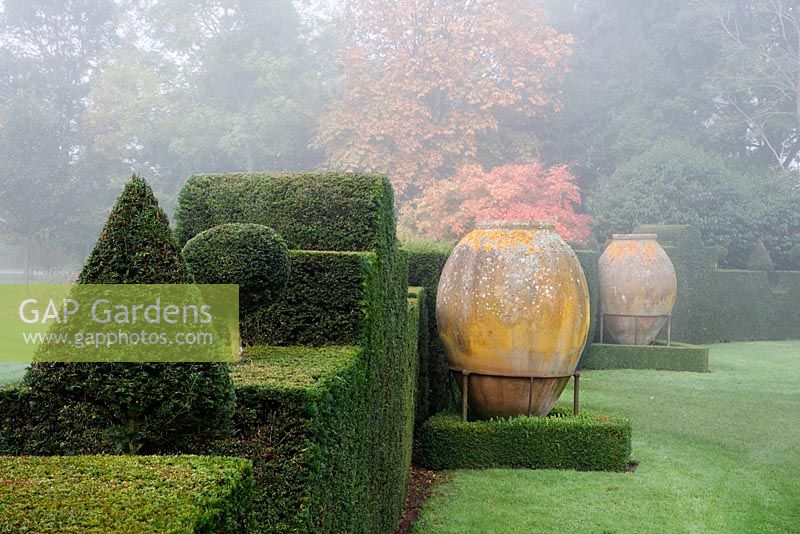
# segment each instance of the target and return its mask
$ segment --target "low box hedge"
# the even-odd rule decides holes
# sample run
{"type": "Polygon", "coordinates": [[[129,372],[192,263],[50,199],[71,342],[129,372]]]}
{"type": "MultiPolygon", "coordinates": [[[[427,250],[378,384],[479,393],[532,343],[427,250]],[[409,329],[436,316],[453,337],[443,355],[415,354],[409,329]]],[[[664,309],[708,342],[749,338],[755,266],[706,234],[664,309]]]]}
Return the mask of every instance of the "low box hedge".
{"type": "Polygon", "coordinates": [[[662,345],[651,345],[647,346],[633,345],[602,344],[598,343],[591,344],[586,347],[579,363],[579,368],[590,370],[615,369],[643,369],[674,371],[709,372],[709,352],[708,347],[673,342],[670,346],[662,345]]]}
{"type": "Polygon", "coordinates": [[[585,412],[577,416],[565,411],[555,411],[550,416],[542,418],[524,416],[512,418],[481,421],[462,422],[460,416],[452,413],[442,413],[430,418],[421,428],[418,434],[416,454],[417,462],[423,467],[437,470],[450,469],[508,467],[517,468],[619,471],[626,469],[630,460],[632,427],[627,419],[585,412]]]}
{"type": "Polygon", "coordinates": [[[34,532],[38,534],[70,532],[125,533],[243,533],[249,530],[252,499],[252,469],[249,461],[235,458],[188,456],[71,456],[67,457],[0,457],[0,532],[34,532]]]}

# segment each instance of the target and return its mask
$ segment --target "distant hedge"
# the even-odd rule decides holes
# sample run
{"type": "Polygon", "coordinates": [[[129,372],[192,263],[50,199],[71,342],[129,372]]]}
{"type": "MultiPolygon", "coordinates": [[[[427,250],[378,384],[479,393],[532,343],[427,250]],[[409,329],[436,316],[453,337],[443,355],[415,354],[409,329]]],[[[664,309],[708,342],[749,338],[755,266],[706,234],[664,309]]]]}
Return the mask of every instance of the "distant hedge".
{"type": "Polygon", "coordinates": [[[427,412],[429,416],[453,406],[453,390],[444,354],[444,348],[439,337],[435,309],[439,279],[452,247],[447,247],[422,243],[414,243],[403,247],[409,258],[409,285],[425,287],[425,295],[427,319],[428,358],[427,381],[427,412]]]}
{"type": "Polygon", "coordinates": [[[394,246],[394,221],[391,186],[387,179],[370,175],[325,173],[311,174],[228,173],[191,176],[179,195],[176,213],[176,234],[181,245],[204,230],[226,223],[249,223],[262,224],[274,229],[284,237],[290,249],[348,251],[386,250],[390,246],[394,246]]]}
{"type": "MultiPolygon", "coordinates": [[[[431,364],[429,351],[430,345],[429,313],[428,308],[429,303],[427,295],[428,289],[421,287],[409,287],[409,298],[414,300],[413,305],[409,309],[417,323],[417,345],[418,363],[417,380],[415,385],[417,394],[415,404],[415,426],[421,425],[429,416],[431,382],[429,377],[431,364]]],[[[412,316],[408,320],[412,322],[412,316]]]]}
{"type": "Polygon", "coordinates": [[[287,282],[290,270],[287,246],[279,234],[272,229],[263,225],[235,223],[220,225],[200,233],[187,242],[182,251],[195,282],[203,284],[239,284],[240,306],[248,310],[260,305],[268,304],[280,295],[287,282]]]}
{"type": "Polygon", "coordinates": [[[0,457],[0,532],[34,532],[40,534],[69,532],[126,533],[137,534],[145,532],[238,533],[248,532],[252,502],[252,469],[249,461],[235,458],[214,458],[193,456],[161,457],[125,456],[72,456],[68,457],[0,457]]]}
{"type": "Polygon", "coordinates": [[[589,291],[590,301],[590,327],[587,339],[587,345],[597,338],[597,311],[599,308],[599,264],[600,252],[589,250],[574,250],[575,253],[580,263],[586,277],[589,291]]]}
{"type": "Polygon", "coordinates": [[[453,414],[439,414],[429,419],[420,429],[417,445],[417,461],[424,467],[437,470],[448,469],[505,467],[548,469],[564,469],[610,471],[623,471],[630,461],[632,428],[629,420],[584,412],[577,417],[568,412],[554,411],[548,418],[522,417],[462,423],[460,416],[453,414]]]}
{"type": "Polygon", "coordinates": [[[779,272],[724,270],[715,272],[707,289],[705,301],[709,306],[705,311],[705,321],[713,341],[800,339],[800,272],[779,272]]]}
{"type": "Polygon", "coordinates": [[[579,368],[592,370],[609,369],[647,369],[675,371],[708,372],[709,368],[709,363],[708,359],[709,351],[708,347],[673,342],[671,346],[661,345],[639,346],[594,343],[586,347],[579,363],[579,368]]]}
{"type": "Polygon", "coordinates": [[[678,282],[678,293],[672,321],[672,339],[695,344],[726,341],[800,339],[800,308],[796,305],[800,297],[800,272],[774,272],[734,270],[721,270],[717,268],[718,249],[704,245],[698,230],[687,225],[643,225],[636,229],[636,233],[655,233],[675,266],[678,282]]]}

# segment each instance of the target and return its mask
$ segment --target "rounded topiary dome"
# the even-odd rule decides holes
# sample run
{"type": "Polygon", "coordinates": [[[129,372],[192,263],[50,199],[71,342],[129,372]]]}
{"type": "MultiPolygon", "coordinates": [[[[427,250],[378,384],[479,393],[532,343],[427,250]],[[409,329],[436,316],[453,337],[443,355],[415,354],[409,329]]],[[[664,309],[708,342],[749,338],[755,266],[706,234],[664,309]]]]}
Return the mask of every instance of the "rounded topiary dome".
{"type": "Polygon", "coordinates": [[[281,235],[265,225],[233,223],[220,225],[200,233],[186,243],[183,253],[190,270],[197,283],[214,284],[239,284],[240,306],[247,308],[263,304],[267,304],[279,295],[285,286],[289,275],[289,259],[287,246],[281,235]]]}

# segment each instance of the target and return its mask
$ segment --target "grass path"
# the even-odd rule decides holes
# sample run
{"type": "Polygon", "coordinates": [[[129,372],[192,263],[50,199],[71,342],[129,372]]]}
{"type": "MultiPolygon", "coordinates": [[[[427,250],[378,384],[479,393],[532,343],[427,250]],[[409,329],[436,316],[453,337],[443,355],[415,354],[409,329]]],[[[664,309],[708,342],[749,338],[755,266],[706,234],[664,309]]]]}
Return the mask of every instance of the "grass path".
{"type": "MultiPolygon", "coordinates": [[[[711,374],[646,371],[591,371],[582,377],[582,407],[627,416],[634,422],[633,456],[641,463],[634,474],[562,471],[498,470],[455,471],[446,474],[433,490],[414,531],[418,533],[619,532],[800,532],[800,341],[720,344],[711,347],[711,374]]],[[[561,399],[571,399],[571,391],[566,391],[561,399]]]]}

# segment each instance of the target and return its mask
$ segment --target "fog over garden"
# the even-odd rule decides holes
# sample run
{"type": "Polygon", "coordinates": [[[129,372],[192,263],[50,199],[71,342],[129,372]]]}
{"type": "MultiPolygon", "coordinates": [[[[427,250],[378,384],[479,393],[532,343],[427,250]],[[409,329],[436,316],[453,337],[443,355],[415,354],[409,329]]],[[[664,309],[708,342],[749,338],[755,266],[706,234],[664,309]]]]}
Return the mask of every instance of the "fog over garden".
{"type": "Polygon", "coordinates": [[[263,533],[795,532],[800,524],[800,17],[800,0],[0,0],[0,532],[263,533]]]}
{"type": "Polygon", "coordinates": [[[0,269],[69,269],[82,263],[124,181],[135,171],[149,180],[169,213],[186,178],[196,172],[333,170],[387,173],[394,185],[401,239],[433,238],[451,242],[484,218],[551,218],[568,240],[605,242],[611,231],[631,231],[640,223],[694,224],[707,244],[721,246],[722,266],[743,267],[760,241],[777,268],[800,268],[800,219],[797,164],[800,150],[800,6],[785,0],[414,1],[226,1],[2,0],[0,10],[0,269]]]}

